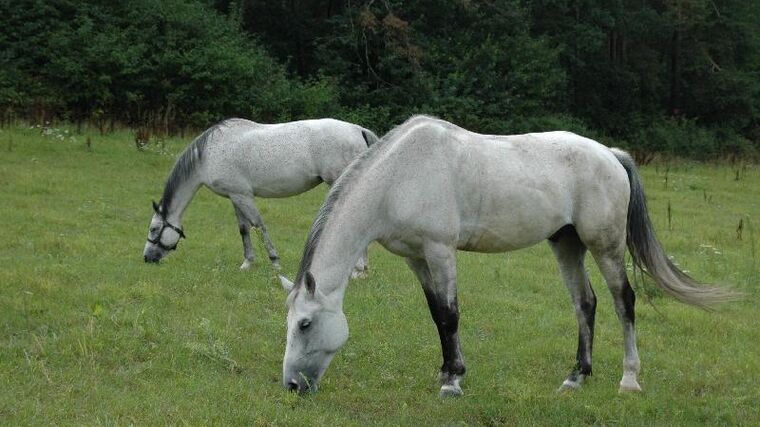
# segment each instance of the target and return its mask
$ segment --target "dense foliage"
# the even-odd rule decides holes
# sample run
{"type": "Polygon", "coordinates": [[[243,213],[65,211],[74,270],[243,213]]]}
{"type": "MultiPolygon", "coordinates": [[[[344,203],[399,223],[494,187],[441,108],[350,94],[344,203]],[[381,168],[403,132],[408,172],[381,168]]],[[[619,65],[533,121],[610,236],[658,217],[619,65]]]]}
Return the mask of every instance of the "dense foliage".
{"type": "Polygon", "coordinates": [[[359,122],[382,132],[414,113],[432,113],[479,132],[505,133],[565,128],[624,145],[638,152],[665,152],[697,157],[743,154],[758,149],[760,131],[760,3],[737,0],[330,0],[326,1],[238,0],[127,0],[116,2],[97,0],[0,0],[0,112],[5,120],[20,118],[38,121],[59,119],[108,125],[152,126],[166,132],[203,127],[223,117],[241,116],[264,122],[329,115],[359,122]]]}

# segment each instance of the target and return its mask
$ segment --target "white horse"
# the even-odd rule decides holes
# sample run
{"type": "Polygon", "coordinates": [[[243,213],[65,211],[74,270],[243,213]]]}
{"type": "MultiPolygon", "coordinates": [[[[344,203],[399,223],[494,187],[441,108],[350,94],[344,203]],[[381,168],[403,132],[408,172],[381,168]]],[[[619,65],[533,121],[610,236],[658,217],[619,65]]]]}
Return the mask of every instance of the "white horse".
{"type": "MultiPolygon", "coordinates": [[[[275,198],[289,197],[306,191],[323,182],[332,185],[349,163],[378,139],[371,131],[356,125],[332,119],[308,120],[277,124],[260,124],[244,119],[228,119],[206,130],[189,145],[176,162],[166,183],[160,203],[153,202],[154,214],[150,222],[148,237],[143,253],[145,262],[157,262],[177,246],[179,239],[185,237],[181,224],[183,213],[199,187],[203,184],[214,192],[231,200],[236,213],[243,244],[244,261],[240,269],[248,269],[254,259],[250,236],[250,226],[260,229],[264,244],[274,268],[280,270],[279,258],[254,201],[254,197],[275,198]]],[[[363,276],[367,271],[366,250],[356,265],[354,276],[363,276]]]]}
{"type": "Polygon", "coordinates": [[[731,292],[700,286],[671,263],[654,235],[638,173],[627,153],[565,131],[511,136],[480,135],[435,118],[416,116],[394,130],[352,164],[332,188],[311,229],[295,284],[280,276],[288,292],[287,341],[283,364],[283,385],[298,392],[314,391],[331,359],[348,338],[348,329],[342,306],[351,267],[365,246],[375,239],[391,252],[403,257],[421,283],[442,344],[441,395],[461,395],[459,382],[465,372],[458,334],[456,251],[501,252],[525,248],[548,238],[574,306],[580,333],[575,367],[559,389],[576,389],[592,371],[592,349],[596,300],[583,264],[587,248],[593,255],[612,294],[624,337],[623,375],[619,391],[640,391],[637,375],[640,368],[634,328],[634,293],[627,280],[624,257],[626,242],[635,262],[645,269],[659,287],[682,302],[704,307],[733,297],[731,292]]]}

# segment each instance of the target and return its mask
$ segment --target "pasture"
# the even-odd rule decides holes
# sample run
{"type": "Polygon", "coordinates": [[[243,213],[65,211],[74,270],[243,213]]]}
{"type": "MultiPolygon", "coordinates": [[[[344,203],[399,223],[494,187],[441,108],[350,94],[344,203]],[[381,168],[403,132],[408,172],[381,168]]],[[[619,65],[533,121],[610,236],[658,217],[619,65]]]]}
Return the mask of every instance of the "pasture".
{"type": "MultiPolygon", "coordinates": [[[[153,198],[157,200],[175,157],[189,141],[176,139],[138,152],[131,133],[75,135],[57,129],[42,134],[39,128],[17,127],[0,132],[0,423],[12,425],[68,424],[409,425],[573,425],[584,424],[657,425],[760,425],[760,282],[760,171],[756,166],[665,163],[642,168],[652,219],[665,248],[680,266],[701,280],[727,284],[747,295],[711,314],[679,303],[638,282],[637,324],[643,394],[618,395],[622,358],[622,335],[609,295],[594,263],[587,261],[598,300],[593,375],[579,392],[558,395],[555,391],[574,364],[578,330],[570,300],[547,244],[522,251],[495,255],[459,253],[460,331],[467,367],[463,398],[440,400],[436,377],[441,360],[439,340],[419,285],[403,261],[374,243],[370,250],[370,278],[349,283],[345,305],[351,336],[322,379],[319,393],[303,397],[286,392],[280,384],[285,337],[285,295],[275,277],[259,239],[255,238],[256,263],[250,271],[242,272],[238,229],[231,203],[202,189],[184,216],[186,239],[161,265],[144,264],[142,255],[153,198]]],[[[293,198],[257,202],[280,256],[285,274],[294,278],[307,232],[327,189],[323,187],[293,198]]]]}

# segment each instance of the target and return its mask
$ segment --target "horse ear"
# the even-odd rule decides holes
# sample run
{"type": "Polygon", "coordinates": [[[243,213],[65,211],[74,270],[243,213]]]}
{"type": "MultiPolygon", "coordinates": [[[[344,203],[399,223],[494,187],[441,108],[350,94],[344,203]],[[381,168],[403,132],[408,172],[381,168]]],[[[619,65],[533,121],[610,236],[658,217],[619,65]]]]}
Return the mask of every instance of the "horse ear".
{"type": "Polygon", "coordinates": [[[152,206],[155,212],[158,213],[159,213],[159,208],[158,204],[154,201],[152,201],[152,206]]]}
{"type": "Polygon", "coordinates": [[[310,271],[307,271],[305,275],[305,285],[307,290],[310,294],[314,295],[316,288],[316,283],[314,278],[310,271]]]}
{"type": "Polygon", "coordinates": [[[284,290],[289,294],[292,290],[294,286],[293,282],[292,282],[284,276],[282,275],[278,275],[279,278],[282,286],[284,290]]]}

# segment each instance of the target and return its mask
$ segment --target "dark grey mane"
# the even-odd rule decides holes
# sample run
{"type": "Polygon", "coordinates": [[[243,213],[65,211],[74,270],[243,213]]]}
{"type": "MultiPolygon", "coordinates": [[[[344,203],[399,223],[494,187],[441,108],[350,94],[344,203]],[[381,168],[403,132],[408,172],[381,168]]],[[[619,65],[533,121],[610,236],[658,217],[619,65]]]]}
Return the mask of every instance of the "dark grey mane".
{"type": "Polygon", "coordinates": [[[216,133],[221,131],[225,128],[236,126],[253,126],[257,125],[256,123],[245,119],[231,118],[222,121],[207,129],[192,142],[188,146],[180,156],[176,162],[167,180],[161,200],[159,203],[163,215],[166,215],[174,195],[178,188],[191,176],[203,159],[203,157],[207,143],[216,133]]]}
{"type": "Polygon", "coordinates": [[[309,234],[307,238],[303,254],[295,282],[296,289],[301,286],[306,272],[310,269],[312,261],[324,227],[335,205],[342,195],[345,189],[365,168],[370,159],[378,152],[403,129],[419,119],[437,119],[431,116],[415,115],[406,120],[403,124],[397,126],[373,144],[348,166],[331,188],[313,223],[309,234]]]}
{"type": "Polygon", "coordinates": [[[331,188],[325,201],[321,207],[313,223],[307,239],[295,283],[297,288],[302,284],[305,273],[310,269],[315,250],[321,236],[324,226],[334,207],[337,201],[341,196],[348,183],[363,169],[363,165],[370,156],[372,152],[377,151],[382,144],[382,139],[365,151],[345,170],[331,188]]]}
{"type": "Polygon", "coordinates": [[[159,204],[162,214],[166,215],[169,207],[176,191],[192,174],[202,160],[206,145],[209,139],[215,131],[219,129],[220,123],[206,130],[191,143],[187,147],[177,160],[166,182],[163,194],[159,204]]]}

